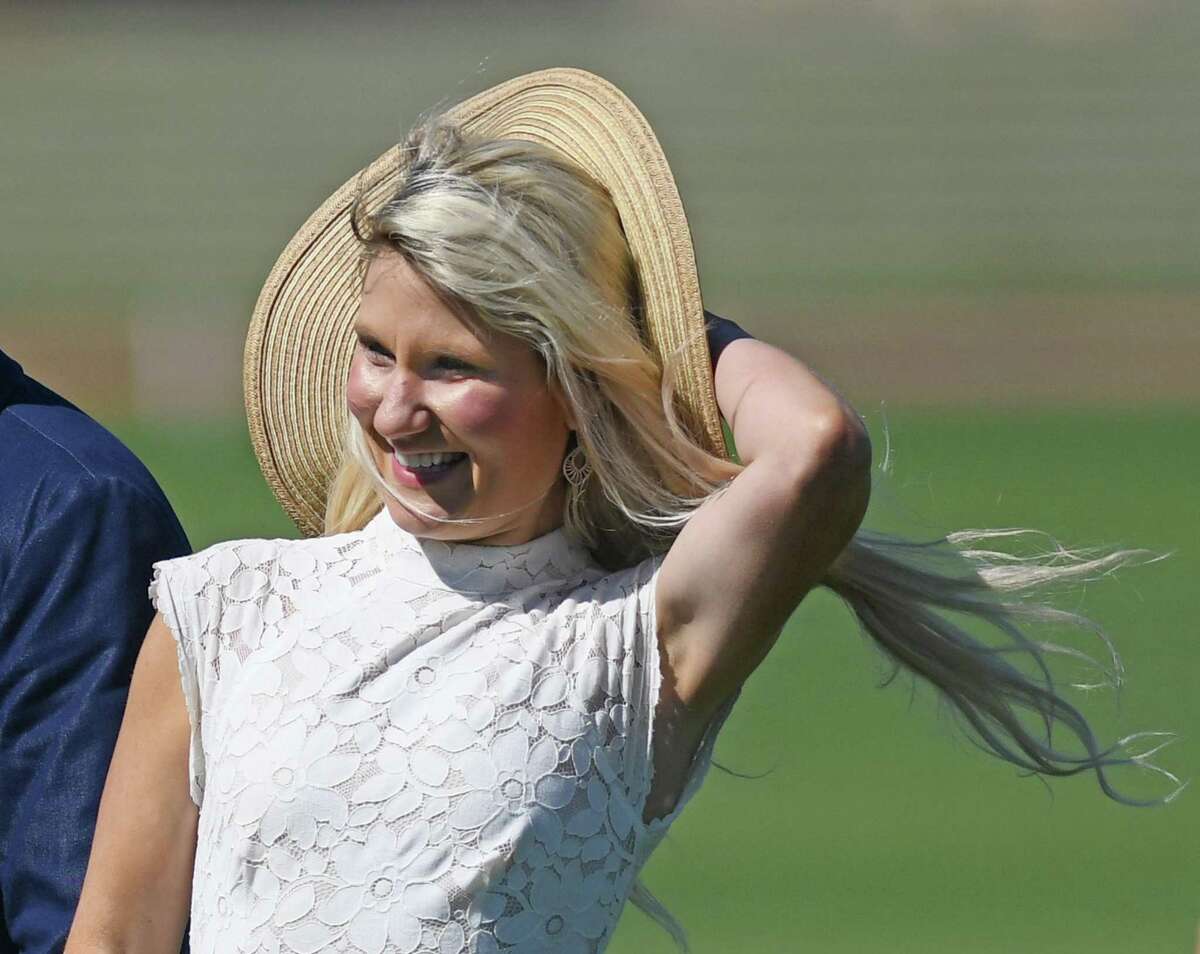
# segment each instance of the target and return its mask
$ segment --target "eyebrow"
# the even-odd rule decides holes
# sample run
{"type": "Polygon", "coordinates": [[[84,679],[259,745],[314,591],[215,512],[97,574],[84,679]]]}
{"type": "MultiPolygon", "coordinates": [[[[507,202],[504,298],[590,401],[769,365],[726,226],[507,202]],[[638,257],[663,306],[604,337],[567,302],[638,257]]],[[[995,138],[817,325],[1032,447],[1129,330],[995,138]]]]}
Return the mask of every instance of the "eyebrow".
{"type": "Polygon", "coordinates": [[[378,338],[369,331],[355,324],[352,330],[355,336],[365,343],[377,346],[389,351],[378,338]]]}

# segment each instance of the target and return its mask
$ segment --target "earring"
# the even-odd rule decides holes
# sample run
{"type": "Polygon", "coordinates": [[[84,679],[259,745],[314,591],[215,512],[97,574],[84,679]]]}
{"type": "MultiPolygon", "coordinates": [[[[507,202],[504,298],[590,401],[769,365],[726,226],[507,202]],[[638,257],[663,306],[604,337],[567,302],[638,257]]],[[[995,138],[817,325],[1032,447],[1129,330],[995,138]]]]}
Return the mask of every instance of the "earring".
{"type": "Polygon", "coordinates": [[[576,490],[580,490],[589,478],[592,472],[592,468],[581,447],[577,445],[572,451],[565,456],[562,467],[563,473],[569,484],[576,490]]]}

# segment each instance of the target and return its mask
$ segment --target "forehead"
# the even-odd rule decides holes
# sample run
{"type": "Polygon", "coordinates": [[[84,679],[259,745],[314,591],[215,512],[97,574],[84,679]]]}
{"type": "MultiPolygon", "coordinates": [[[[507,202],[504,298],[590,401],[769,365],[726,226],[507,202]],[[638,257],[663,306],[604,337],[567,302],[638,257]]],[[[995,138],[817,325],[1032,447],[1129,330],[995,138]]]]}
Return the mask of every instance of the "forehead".
{"type": "Polygon", "coordinates": [[[409,340],[432,344],[490,350],[501,344],[488,328],[451,308],[401,256],[384,254],[369,262],[364,279],[361,300],[355,323],[357,329],[388,340],[409,340]]]}

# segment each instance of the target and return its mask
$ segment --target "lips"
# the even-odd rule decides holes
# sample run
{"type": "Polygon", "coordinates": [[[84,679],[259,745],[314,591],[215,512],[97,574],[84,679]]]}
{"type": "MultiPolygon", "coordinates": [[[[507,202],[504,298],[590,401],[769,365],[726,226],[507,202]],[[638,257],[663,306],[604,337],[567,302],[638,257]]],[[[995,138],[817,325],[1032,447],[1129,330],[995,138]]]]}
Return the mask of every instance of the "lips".
{"type": "Polygon", "coordinates": [[[391,454],[392,473],[399,484],[408,487],[419,488],[443,479],[460,470],[460,466],[469,460],[468,455],[464,454],[449,462],[429,466],[417,467],[404,464],[396,454],[391,454]]]}

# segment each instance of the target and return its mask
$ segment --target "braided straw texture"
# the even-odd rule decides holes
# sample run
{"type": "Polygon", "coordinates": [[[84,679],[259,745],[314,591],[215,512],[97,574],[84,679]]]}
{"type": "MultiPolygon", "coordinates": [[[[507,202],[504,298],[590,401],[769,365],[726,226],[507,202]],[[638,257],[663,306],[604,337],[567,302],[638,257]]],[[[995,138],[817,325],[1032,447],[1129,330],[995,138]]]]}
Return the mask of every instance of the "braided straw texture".
{"type": "MultiPolygon", "coordinates": [[[[245,348],[244,391],[250,437],[263,474],[282,507],[306,536],[322,533],[326,491],[340,461],[345,411],[345,384],[353,348],[352,325],[359,294],[356,264],[358,250],[349,223],[350,208],[361,189],[368,209],[385,200],[400,181],[400,148],[393,147],[340,187],[300,228],[271,270],[254,309],[245,348]]],[[[554,148],[609,188],[639,270],[649,342],[661,356],[683,345],[687,332],[697,333],[683,356],[679,394],[680,413],[689,432],[711,453],[727,456],[713,385],[694,250],[682,202],[662,148],[644,116],[620,90],[599,76],[570,67],[528,73],[478,94],[449,111],[469,131],[486,136],[532,140],[554,148]]]]}

